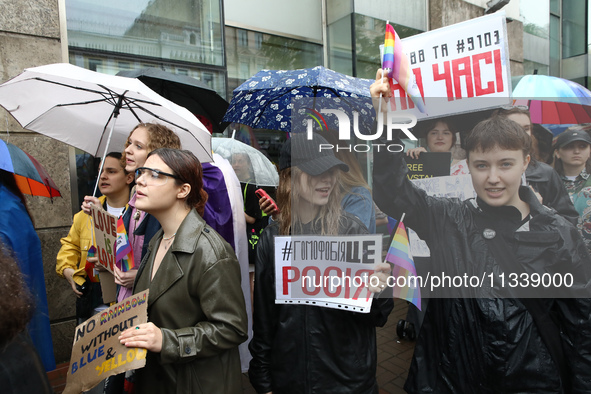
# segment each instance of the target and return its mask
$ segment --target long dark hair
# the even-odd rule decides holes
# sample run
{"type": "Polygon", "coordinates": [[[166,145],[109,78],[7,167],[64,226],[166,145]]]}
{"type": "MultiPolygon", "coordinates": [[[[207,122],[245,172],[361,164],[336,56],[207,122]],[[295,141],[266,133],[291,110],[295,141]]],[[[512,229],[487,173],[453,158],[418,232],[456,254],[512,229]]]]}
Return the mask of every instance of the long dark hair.
{"type": "Polygon", "coordinates": [[[148,156],[157,155],[167,166],[171,168],[173,174],[181,178],[174,181],[179,185],[187,183],[191,186],[191,190],[185,201],[188,207],[195,208],[200,215],[203,216],[205,206],[208,196],[207,192],[203,188],[203,174],[202,165],[193,153],[187,150],[183,150],[167,148],[159,148],[149,153],[148,156]]]}

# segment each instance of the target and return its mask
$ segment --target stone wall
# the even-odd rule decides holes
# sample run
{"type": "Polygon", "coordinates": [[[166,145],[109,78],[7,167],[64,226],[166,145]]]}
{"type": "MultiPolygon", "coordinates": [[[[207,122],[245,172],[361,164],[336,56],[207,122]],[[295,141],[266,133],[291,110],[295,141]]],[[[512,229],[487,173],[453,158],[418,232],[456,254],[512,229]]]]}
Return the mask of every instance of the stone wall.
{"type": "MultiPolygon", "coordinates": [[[[74,329],[75,297],[71,289],[65,280],[57,277],[55,270],[55,258],[60,246],[59,239],[67,234],[72,221],[72,207],[70,187],[69,154],[68,146],[44,136],[23,129],[4,109],[0,108],[0,138],[18,146],[37,159],[48,172],[57,185],[62,194],[61,198],[27,197],[27,201],[42,245],[43,261],[56,363],[69,360],[74,329]]],[[[25,68],[60,62],[64,59],[61,48],[60,25],[58,0],[0,0],[0,82],[4,82],[22,72],[25,68]]]]}

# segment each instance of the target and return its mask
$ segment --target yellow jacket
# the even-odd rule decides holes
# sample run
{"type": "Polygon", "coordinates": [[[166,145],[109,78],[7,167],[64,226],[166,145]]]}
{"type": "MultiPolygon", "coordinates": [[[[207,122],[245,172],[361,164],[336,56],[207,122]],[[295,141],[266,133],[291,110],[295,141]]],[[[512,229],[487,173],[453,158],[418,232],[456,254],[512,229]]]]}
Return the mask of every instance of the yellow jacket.
{"type": "MultiPolygon", "coordinates": [[[[59,276],[64,277],[63,272],[66,268],[71,268],[75,270],[73,277],[74,281],[79,285],[83,285],[86,279],[85,265],[87,256],[87,252],[92,245],[96,245],[93,237],[92,224],[90,216],[81,211],[74,215],[72,226],[67,236],[61,239],[61,247],[57,256],[56,271],[59,276]]],[[[98,200],[104,205],[106,197],[101,195],[98,200]]]]}

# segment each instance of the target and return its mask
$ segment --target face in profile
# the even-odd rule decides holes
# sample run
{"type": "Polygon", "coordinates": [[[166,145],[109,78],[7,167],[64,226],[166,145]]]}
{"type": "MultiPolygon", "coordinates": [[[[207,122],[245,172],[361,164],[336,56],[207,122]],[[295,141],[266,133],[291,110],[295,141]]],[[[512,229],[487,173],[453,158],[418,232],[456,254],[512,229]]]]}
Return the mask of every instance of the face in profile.
{"type": "Polygon", "coordinates": [[[152,155],[145,161],[144,168],[140,170],[140,174],[136,179],[136,207],[153,215],[171,209],[177,201],[181,191],[181,186],[175,182],[175,176],[170,167],[157,155],[152,155]]]}
{"type": "Polygon", "coordinates": [[[453,134],[446,123],[440,121],[436,123],[434,128],[430,130],[427,134],[427,144],[429,151],[434,152],[448,152],[451,150],[453,143],[453,134]]]}
{"type": "Polygon", "coordinates": [[[506,206],[517,206],[521,200],[518,193],[521,182],[522,175],[527,167],[530,159],[529,155],[524,158],[523,150],[504,150],[496,146],[494,149],[485,152],[479,151],[469,151],[468,164],[474,188],[477,194],[484,202],[493,207],[506,206]]]}
{"type": "Polygon", "coordinates": [[[232,166],[237,176],[240,181],[247,181],[251,178],[250,175],[250,163],[246,154],[232,154],[232,166]]]}
{"type": "Polygon", "coordinates": [[[133,180],[133,174],[126,174],[121,166],[120,160],[113,157],[106,157],[102,172],[99,179],[99,189],[102,194],[107,196],[116,194],[127,189],[127,187],[133,180]]]}
{"type": "Polygon", "coordinates": [[[312,176],[305,173],[302,173],[298,181],[299,185],[299,195],[301,199],[314,208],[323,206],[327,204],[336,184],[338,169],[334,168],[317,176],[312,176]]]}
{"type": "Polygon", "coordinates": [[[125,169],[129,172],[133,173],[139,167],[145,166],[144,164],[150,151],[148,147],[149,141],[149,134],[146,128],[140,126],[134,130],[128,140],[128,145],[125,149],[125,156],[126,161],[125,165],[125,169]]]}

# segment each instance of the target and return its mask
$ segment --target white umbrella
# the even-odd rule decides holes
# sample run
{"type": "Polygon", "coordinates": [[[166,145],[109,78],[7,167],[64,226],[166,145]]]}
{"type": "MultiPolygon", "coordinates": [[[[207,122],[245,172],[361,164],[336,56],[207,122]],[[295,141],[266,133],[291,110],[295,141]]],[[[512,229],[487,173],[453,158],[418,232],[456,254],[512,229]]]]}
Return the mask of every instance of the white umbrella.
{"type": "Polygon", "coordinates": [[[121,151],[131,130],[139,123],[160,123],[172,129],[179,136],[183,148],[192,151],[201,162],[212,162],[211,141],[210,133],[192,113],[160,96],[137,79],[108,75],[92,71],[66,63],[58,63],[27,69],[19,75],[0,85],[0,104],[26,129],[38,132],[78,148],[95,156],[103,156],[110,150],[121,151]]]}
{"type": "Polygon", "coordinates": [[[251,146],[241,142],[233,138],[216,138],[215,136],[212,140],[213,151],[232,163],[234,155],[244,155],[248,156],[247,162],[250,181],[257,186],[272,186],[277,187],[279,183],[279,176],[275,165],[261,152],[251,146]]]}

